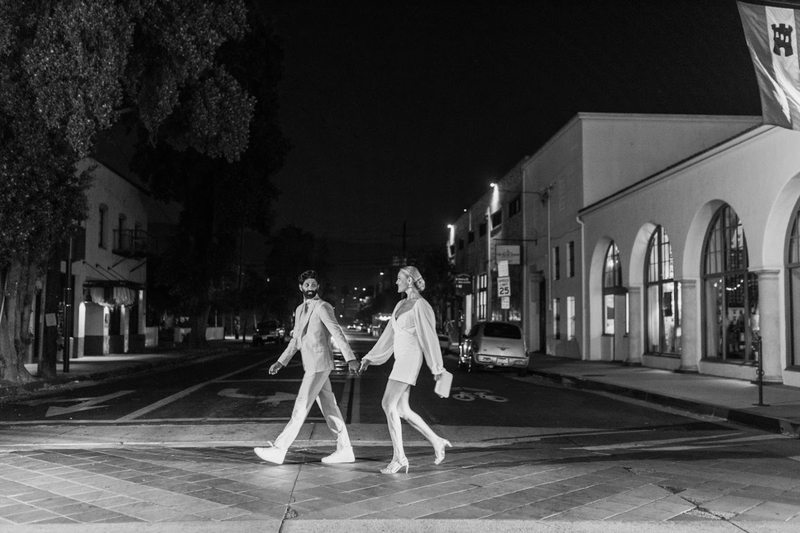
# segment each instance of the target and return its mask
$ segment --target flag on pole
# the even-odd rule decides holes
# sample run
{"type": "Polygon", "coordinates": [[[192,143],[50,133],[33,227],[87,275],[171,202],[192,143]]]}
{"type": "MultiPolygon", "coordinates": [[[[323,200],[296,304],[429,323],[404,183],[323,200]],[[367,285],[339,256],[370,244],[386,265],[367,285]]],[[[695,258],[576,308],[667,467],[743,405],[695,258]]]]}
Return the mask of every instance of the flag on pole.
{"type": "Polygon", "coordinates": [[[737,2],[747,43],[755,69],[760,93],[764,123],[777,125],[800,131],[800,51],[798,47],[798,28],[800,28],[800,3],[770,1],[757,4],[737,2]]]}

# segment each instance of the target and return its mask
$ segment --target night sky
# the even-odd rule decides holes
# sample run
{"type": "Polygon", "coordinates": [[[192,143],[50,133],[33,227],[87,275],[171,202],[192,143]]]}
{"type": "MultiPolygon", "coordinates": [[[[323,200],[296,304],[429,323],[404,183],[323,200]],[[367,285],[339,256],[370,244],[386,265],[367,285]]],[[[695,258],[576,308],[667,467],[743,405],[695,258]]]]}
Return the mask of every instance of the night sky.
{"type": "Polygon", "coordinates": [[[278,227],[290,223],[330,240],[338,278],[347,272],[369,284],[390,252],[401,248],[404,223],[407,247],[446,242],[446,226],[525,156],[532,154],[578,112],[761,115],[758,91],[735,0],[632,0],[440,1],[414,2],[281,0],[276,2],[275,31],[285,40],[284,78],[280,86],[282,127],[295,147],[275,181],[282,194],[276,206],[278,227]]]}

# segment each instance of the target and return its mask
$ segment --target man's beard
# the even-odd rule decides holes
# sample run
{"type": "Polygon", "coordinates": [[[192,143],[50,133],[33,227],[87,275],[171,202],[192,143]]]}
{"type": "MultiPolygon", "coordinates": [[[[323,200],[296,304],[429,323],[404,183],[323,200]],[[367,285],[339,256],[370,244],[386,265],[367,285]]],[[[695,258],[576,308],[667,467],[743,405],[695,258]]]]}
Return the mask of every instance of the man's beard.
{"type": "Polygon", "coordinates": [[[306,299],[312,299],[316,296],[318,291],[316,290],[305,290],[307,291],[303,291],[303,293],[306,299]]]}

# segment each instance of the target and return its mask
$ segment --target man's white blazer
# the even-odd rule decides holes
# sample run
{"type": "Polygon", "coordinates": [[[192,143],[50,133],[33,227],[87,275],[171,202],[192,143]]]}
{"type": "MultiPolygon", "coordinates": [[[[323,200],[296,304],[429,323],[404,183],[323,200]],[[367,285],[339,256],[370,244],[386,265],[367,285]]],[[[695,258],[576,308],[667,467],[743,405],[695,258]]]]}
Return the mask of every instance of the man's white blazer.
{"type": "Polygon", "coordinates": [[[296,352],[300,350],[305,373],[314,373],[333,370],[334,366],[334,360],[332,350],[331,337],[342,353],[347,362],[356,359],[355,355],[347,342],[343,331],[336,320],[333,307],[328,303],[316,297],[298,306],[295,312],[295,324],[291,340],[278,360],[285,367],[296,352]],[[307,304],[309,309],[303,310],[307,304]]]}

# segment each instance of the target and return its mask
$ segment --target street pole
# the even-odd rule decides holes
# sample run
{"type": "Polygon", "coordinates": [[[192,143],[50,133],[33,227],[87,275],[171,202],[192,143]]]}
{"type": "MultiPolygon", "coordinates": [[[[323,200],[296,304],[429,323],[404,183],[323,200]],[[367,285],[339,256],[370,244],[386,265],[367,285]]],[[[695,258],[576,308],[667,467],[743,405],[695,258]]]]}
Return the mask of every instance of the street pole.
{"type": "Polygon", "coordinates": [[[72,316],[73,299],[72,288],[72,262],[73,238],[71,233],[68,240],[68,245],[66,269],[66,278],[64,316],[64,339],[63,362],[63,372],[68,374],[71,354],[72,316]]]}
{"type": "Polygon", "coordinates": [[[763,368],[762,345],[762,339],[759,333],[753,332],[756,337],[756,341],[758,357],[757,377],[758,383],[758,403],[754,404],[756,406],[769,406],[763,403],[763,380],[764,372],[763,368]]]}

